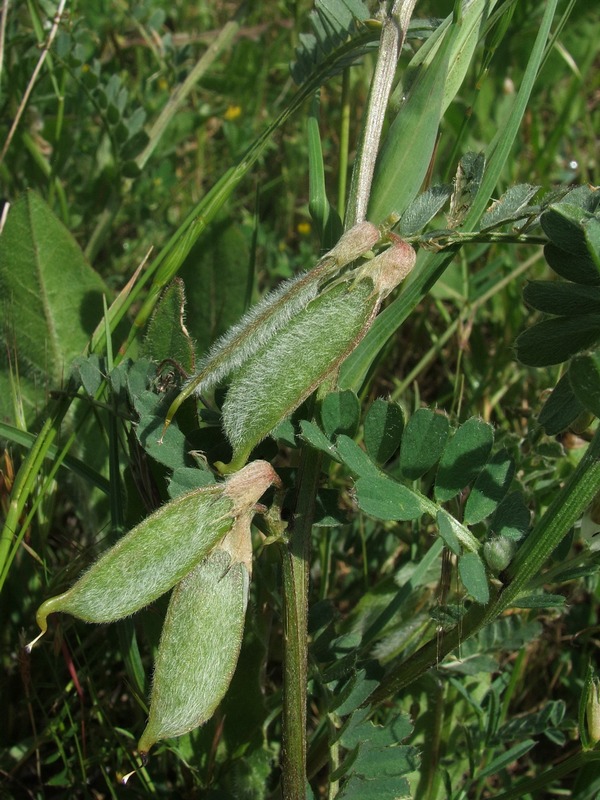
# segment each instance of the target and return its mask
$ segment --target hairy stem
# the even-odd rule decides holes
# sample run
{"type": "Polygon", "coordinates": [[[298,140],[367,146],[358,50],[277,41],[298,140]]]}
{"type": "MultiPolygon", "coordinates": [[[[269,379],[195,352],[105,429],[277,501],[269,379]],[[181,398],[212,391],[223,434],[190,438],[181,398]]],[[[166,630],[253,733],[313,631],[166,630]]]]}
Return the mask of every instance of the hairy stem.
{"type": "Polygon", "coordinates": [[[296,502],[296,511],[291,528],[289,544],[283,554],[284,622],[284,674],[283,707],[283,800],[304,800],[306,796],[306,784],[307,656],[308,587],[310,564],[311,532],[314,515],[317,484],[320,468],[320,454],[305,447],[302,453],[296,502]]]}
{"type": "Polygon", "coordinates": [[[383,21],[377,61],[368,99],[366,120],[357,149],[358,157],[352,179],[350,198],[345,225],[346,229],[366,219],[371,187],[385,115],[399,57],[416,0],[395,0],[392,8],[383,21]]]}

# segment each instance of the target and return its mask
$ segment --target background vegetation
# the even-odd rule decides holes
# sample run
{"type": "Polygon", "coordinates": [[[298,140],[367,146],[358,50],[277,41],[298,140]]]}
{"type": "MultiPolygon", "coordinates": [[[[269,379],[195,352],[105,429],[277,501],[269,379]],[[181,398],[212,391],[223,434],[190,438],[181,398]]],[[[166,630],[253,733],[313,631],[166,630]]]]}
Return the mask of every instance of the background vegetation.
{"type": "MultiPolygon", "coordinates": [[[[296,109],[289,67],[310,26],[308,2],[225,3],[75,1],[59,5],[56,35],[28,97],[27,93],[58,7],[43,0],[3,6],[1,70],[2,191],[14,220],[0,240],[3,348],[0,380],[2,512],[10,524],[1,544],[2,741],[0,797],[152,797],[268,798],[280,793],[283,623],[281,566],[276,547],[263,547],[257,529],[255,575],[242,655],[233,683],[216,717],[203,728],[160,746],[144,769],[133,753],[145,721],[152,660],[165,608],[160,601],[130,621],[99,627],[60,618],[45,643],[26,656],[39,602],[67,587],[96,554],[186,485],[194,486],[204,461],[156,449],[156,426],[168,408],[146,398],[146,381],[169,389],[178,375],[156,376],[156,363],[170,357],[191,372],[198,356],[256,300],[279,281],[313,265],[330,242],[314,196],[314,124],[318,119],[327,197],[341,215],[377,52],[377,28],[353,55],[357,64],[311,85],[296,109]],[[147,325],[158,297],[176,273],[185,287],[185,329],[147,325]],[[237,188],[219,208],[208,205],[206,229],[195,211],[212,190],[216,199],[230,168],[237,188]],[[35,465],[25,460],[38,436],[46,443],[35,465]],[[173,239],[196,217],[195,235],[173,239]],[[125,789],[118,779],[131,769],[139,770],[125,789]],[[322,81],[318,111],[310,99],[322,81]],[[33,276],[27,266],[44,261],[45,267],[33,276]],[[135,277],[138,265],[161,263],[135,277]],[[279,114],[290,118],[271,130],[279,114]]],[[[522,298],[525,280],[555,279],[543,254],[539,214],[558,188],[598,183],[599,23],[591,4],[561,2],[524,116],[492,190],[496,199],[517,183],[540,187],[530,205],[529,241],[473,236],[433,277],[410,309],[393,306],[407,321],[371,355],[365,349],[342,372],[342,385],[356,395],[331,394],[330,415],[302,413],[302,436],[290,426],[260,448],[293,486],[300,447],[339,452],[321,465],[321,505],[312,534],[307,772],[315,797],[599,797],[596,751],[582,723],[597,650],[598,598],[597,559],[572,521],[538,562],[524,602],[473,636],[462,614],[484,606],[429,519],[397,519],[369,504],[356,452],[341,451],[339,433],[368,448],[368,411],[382,398],[401,405],[406,421],[424,408],[458,428],[474,417],[493,427],[494,451],[512,459],[504,496],[518,493],[527,518],[520,535],[536,526],[575,474],[596,429],[594,401],[580,403],[565,425],[540,425],[539,413],[565,366],[515,349],[516,338],[544,316],[522,298]],[[410,659],[428,641],[435,657],[420,664],[410,659]],[[367,718],[360,704],[375,697],[367,718]]],[[[505,1],[483,27],[463,82],[439,123],[439,137],[422,187],[451,184],[466,153],[497,153],[518,92],[530,75],[530,57],[546,10],[535,0],[505,1]]],[[[415,25],[401,59],[389,120],[411,88],[409,64],[441,19],[453,13],[452,2],[417,3],[415,25]]],[[[396,447],[378,462],[388,476],[439,500],[434,451],[421,471],[398,429],[396,447]]],[[[182,409],[178,430],[212,463],[227,456],[215,411],[204,410],[200,435],[193,414],[182,409]]],[[[467,160],[461,192],[427,229],[458,229],[480,185],[475,162],[467,160]]],[[[183,294],[177,283],[164,316],[178,320],[183,294]]],[[[453,517],[464,518],[468,490],[448,503],[453,517]]],[[[489,513],[472,526],[481,543],[489,540],[489,513]]],[[[598,488],[592,480],[574,513],[577,520],[598,488]]],[[[426,233],[411,230],[425,260],[426,233]]],[[[593,509],[583,522],[594,530],[593,509]]]]}

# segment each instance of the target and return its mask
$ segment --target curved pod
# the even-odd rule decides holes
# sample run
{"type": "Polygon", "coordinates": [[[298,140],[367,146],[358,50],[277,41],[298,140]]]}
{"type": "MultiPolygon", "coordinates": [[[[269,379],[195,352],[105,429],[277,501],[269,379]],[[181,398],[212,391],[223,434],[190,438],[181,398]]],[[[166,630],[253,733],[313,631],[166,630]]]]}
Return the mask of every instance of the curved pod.
{"type": "Polygon", "coordinates": [[[268,462],[255,461],[223,483],[201,488],[175,499],[144,520],[98,559],[67,592],[46,600],[38,610],[36,619],[43,635],[47,629],[47,618],[50,613],[65,612],[89,622],[111,622],[132,614],[155,600],[174,586],[187,574],[218,544],[240,519],[247,519],[257,501],[270,485],[280,481],[268,462]]]}

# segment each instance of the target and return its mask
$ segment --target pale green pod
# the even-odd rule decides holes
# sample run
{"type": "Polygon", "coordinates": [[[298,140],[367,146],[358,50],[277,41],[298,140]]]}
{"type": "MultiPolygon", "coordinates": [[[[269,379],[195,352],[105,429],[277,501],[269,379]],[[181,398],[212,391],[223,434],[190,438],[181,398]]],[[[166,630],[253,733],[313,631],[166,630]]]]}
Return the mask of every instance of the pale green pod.
{"type": "Polygon", "coordinates": [[[483,555],[486,562],[494,574],[498,574],[508,567],[518,547],[517,542],[503,536],[495,536],[487,540],[483,546],[483,555]]]}
{"type": "Polygon", "coordinates": [[[229,686],[238,660],[243,634],[249,587],[251,550],[249,517],[238,522],[231,535],[174,588],[165,620],[156,658],[148,723],[138,743],[139,752],[144,756],[155,742],[187,733],[210,719],[229,686]]]}
{"type": "Polygon", "coordinates": [[[327,376],[334,372],[365,335],[377,312],[382,299],[403,280],[415,264],[415,251],[404,242],[399,241],[386,251],[354,272],[353,279],[341,279],[314,299],[302,312],[297,315],[238,370],[234,374],[223,407],[223,428],[234,450],[231,464],[223,469],[233,471],[244,463],[254,446],[270,433],[279,422],[295,410],[327,376]]]}
{"type": "Polygon", "coordinates": [[[45,601],[38,610],[36,618],[43,635],[47,629],[47,618],[50,613],[64,612],[89,622],[102,623],[115,621],[132,614],[155,600],[174,586],[200,562],[234,527],[237,519],[246,519],[256,502],[271,484],[280,481],[268,462],[256,461],[222,483],[204,487],[177,498],[148,517],[99,558],[68,591],[45,601]]]}
{"type": "Polygon", "coordinates": [[[588,733],[591,744],[594,745],[600,741],[600,682],[595,677],[589,682],[586,706],[586,716],[588,733]]]}
{"type": "Polygon", "coordinates": [[[199,364],[199,370],[186,384],[168,410],[165,425],[165,430],[182,402],[193,394],[201,394],[209,391],[262,347],[272,336],[305,307],[318,293],[322,281],[357,259],[372,248],[380,238],[379,228],[368,222],[362,222],[347,231],[333,248],[321,258],[314,268],[285,282],[250,309],[246,315],[214,344],[199,364]]]}

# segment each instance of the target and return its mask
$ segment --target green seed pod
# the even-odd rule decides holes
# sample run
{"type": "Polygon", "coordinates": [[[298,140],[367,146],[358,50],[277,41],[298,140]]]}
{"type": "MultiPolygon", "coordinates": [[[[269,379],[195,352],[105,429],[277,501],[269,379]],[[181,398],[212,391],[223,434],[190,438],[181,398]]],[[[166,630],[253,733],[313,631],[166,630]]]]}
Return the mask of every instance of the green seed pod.
{"type": "Polygon", "coordinates": [[[223,408],[223,428],[234,449],[232,462],[224,470],[233,471],[244,463],[254,446],[272,431],[280,421],[295,410],[327,376],[334,372],[365,335],[373,321],[383,298],[404,279],[415,264],[415,251],[403,241],[397,243],[352,274],[353,280],[342,278],[318,296],[234,373],[223,408]]]}
{"type": "Polygon", "coordinates": [[[589,681],[586,708],[586,717],[588,733],[591,745],[596,745],[600,740],[600,682],[595,677],[589,681]]]}
{"type": "Polygon", "coordinates": [[[238,519],[231,532],[215,550],[178,584],[171,597],[160,640],[155,665],[148,723],[138,743],[140,753],[145,756],[154,743],[162,739],[181,736],[210,719],[229,686],[238,660],[243,634],[251,567],[250,514],[238,519]]]}
{"type": "Polygon", "coordinates": [[[239,367],[316,296],[322,283],[325,279],[364,254],[376,244],[380,237],[378,227],[368,222],[362,222],[353,227],[343,235],[333,249],[324,255],[313,269],[285,282],[255,305],[245,316],[216,342],[199,364],[199,372],[189,380],[168,410],[165,425],[165,430],[182,402],[194,393],[199,395],[209,391],[220,381],[239,367]]]}
{"type": "Polygon", "coordinates": [[[511,561],[517,549],[518,544],[514,541],[502,536],[497,536],[489,539],[485,543],[483,547],[483,555],[487,564],[494,573],[498,574],[507,568],[511,561]]]}
{"type": "Polygon", "coordinates": [[[148,517],[99,558],[68,591],[45,601],[38,610],[36,618],[42,635],[47,631],[47,615],[56,612],[64,612],[89,622],[102,623],[115,621],[132,614],[155,600],[174,586],[200,562],[233,527],[238,519],[246,519],[257,501],[270,485],[280,481],[268,462],[255,461],[223,483],[199,489],[177,498],[148,517]]]}

